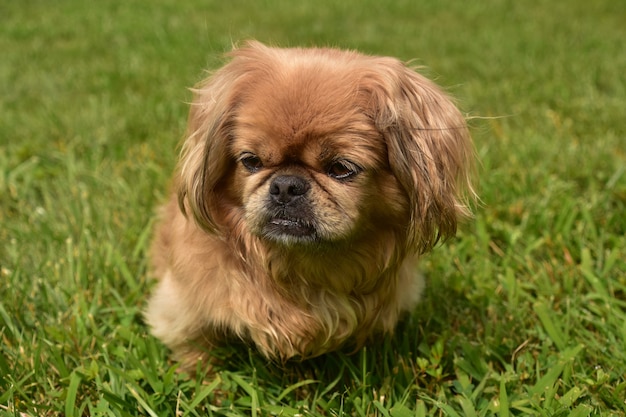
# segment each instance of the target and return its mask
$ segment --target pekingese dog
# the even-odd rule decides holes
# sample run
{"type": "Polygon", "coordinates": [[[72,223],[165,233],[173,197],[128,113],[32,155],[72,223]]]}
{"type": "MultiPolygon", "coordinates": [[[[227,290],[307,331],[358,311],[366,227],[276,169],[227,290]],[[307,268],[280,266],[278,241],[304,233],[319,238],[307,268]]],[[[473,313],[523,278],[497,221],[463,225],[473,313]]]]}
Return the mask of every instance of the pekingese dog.
{"type": "Polygon", "coordinates": [[[473,150],[464,118],[447,95],[433,83],[395,59],[332,49],[271,48],[254,41],[230,53],[231,60],[196,88],[170,202],[163,206],[152,249],[153,271],[159,282],[145,313],[153,334],[164,342],[184,365],[193,366],[197,360],[211,360],[211,348],[234,337],[252,343],[263,355],[280,360],[313,357],[346,345],[357,349],[372,335],[392,332],[401,314],[412,309],[422,292],[423,280],[416,270],[416,260],[440,240],[455,235],[458,220],[469,215],[468,202],[473,194],[470,178],[473,150]]]}

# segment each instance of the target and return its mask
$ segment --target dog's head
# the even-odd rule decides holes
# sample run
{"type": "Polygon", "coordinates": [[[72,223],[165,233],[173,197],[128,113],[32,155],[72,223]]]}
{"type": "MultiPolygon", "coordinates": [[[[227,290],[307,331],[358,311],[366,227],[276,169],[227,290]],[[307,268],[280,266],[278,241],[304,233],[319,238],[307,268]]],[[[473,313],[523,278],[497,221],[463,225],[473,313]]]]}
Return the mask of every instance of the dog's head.
{"type": "Polygon", "coordinates": [[[331,49],[279,49],[252,42],[231,53],[232,60],[196,89],[189,122],[189,130],[183,146],[177,185],[180,205],[205,231],[229,238],[253,235],[265,242],[289,247],[345,243],[353,246],[366,241],[391,238],[404,251],[424,252],[432,247],[439,238],[454,235],[459,218],[468,214],[464,197],[473,193],[470,178],[472,147],[464,119],[452,102],[436,85],[396,60],[331,49]]]}

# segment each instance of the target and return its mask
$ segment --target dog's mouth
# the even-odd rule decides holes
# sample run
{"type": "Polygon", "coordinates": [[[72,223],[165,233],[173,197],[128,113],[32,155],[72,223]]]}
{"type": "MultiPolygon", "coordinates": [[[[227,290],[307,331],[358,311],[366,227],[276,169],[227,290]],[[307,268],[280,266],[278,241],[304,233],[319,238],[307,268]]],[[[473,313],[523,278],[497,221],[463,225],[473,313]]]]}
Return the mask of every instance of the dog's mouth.
{"type": "MultiPolygon", "coordinates": [[[[286,195],[280,194],[274,195],[269,192],[269,197],[264,203],[262,214],[258,219],[256,231],[264,238],[274,242],[287,245],[298,244],[307,244],[318,240],[318,224],[317,219],[310,201],[303,195],[286,195]]],[[[285,180],[296,181],[289,177],[285,180]]]]}
{"type": "Polygon", "coordinates": [[[315,227],[310,223],[298,218],[275,217],[268,220],[264,229],[264,234],[269,238],[283,242],[308,241],[315,239],[316,233],[315,227]]]}

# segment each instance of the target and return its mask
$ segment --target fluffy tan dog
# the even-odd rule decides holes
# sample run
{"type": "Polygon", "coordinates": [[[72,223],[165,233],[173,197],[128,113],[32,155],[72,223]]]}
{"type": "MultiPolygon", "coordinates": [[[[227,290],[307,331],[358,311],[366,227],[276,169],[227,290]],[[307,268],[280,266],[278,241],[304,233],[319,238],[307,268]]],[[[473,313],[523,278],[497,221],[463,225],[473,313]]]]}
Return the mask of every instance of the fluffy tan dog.
{"type": "Polygon", "coordinates": [[[313,357],[346,345],[358,349],[372,334],[392,332],[401,314],[410,310],[419,299],[424,282],[416,270],[417,257],[431,249],[439,239],[454,236],[459,218],[469,215],[465,198],[474,194],[469,180],[473,155],[465,120],[449,98],[433,83],[394,59],[331,49],[278,49],[251,42],[231,53],[232,60],[196,89],[170,203],[163,207],[152,250],[154,273],[160,281],[145,313],[153,334],[164,342],[187,367],[200,359],[209,361],[211,348],[234,337],[253,343],[267,357],[280,359],[313,357]]]}

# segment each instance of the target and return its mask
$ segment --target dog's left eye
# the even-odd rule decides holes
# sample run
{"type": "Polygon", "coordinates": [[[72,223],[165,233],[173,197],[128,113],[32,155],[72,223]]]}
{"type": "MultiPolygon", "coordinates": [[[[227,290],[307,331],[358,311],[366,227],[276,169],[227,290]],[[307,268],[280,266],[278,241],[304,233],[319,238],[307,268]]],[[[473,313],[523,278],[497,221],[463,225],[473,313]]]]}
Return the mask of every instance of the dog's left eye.
{"type": "Polygon", "coordinates": [[[345,180],[350,178],[358,174],[361,170],[357,165],[349,161],[345,160],[340,160],[342,161],[337,161],[331,164],[328,169],[328,175],[332,178],[339,180],[345,180]]]}
{"type": "Polygon", "coordinates": [[[245,153],[240,157],[240,161],[247,170],[252,173],[259,171],[263,166],[261,159],[257,156],[249,153],[245,153]]]}

